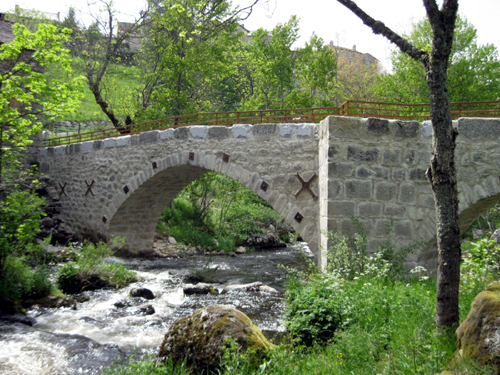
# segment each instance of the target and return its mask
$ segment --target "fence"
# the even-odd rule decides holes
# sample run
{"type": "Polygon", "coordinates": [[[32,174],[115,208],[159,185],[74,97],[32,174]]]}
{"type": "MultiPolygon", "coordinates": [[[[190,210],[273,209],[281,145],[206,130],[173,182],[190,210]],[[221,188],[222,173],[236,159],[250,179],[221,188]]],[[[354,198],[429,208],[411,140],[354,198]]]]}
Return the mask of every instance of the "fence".
{"type": "MultiPolygon", "coordinates": [[[[139,133],[152,130],[160,130],[192,125],[215,125],[230,126],[236,124],[277,123],[309,122],[316,123],[330,115],[368,117],[408,120],[416,120],[420,121],[429,119],[430,104],[414,104],[384,103],[357,101],[347,101],[337,107],[266,110],[200,113],[176,116],[163,119],[120,127],[67,135],[43,140],[43,146],[48,147],[63,144],[68,144],[114,137],[122,135],[139,133]]],[[[500,101],[490,101],[486,102],[474,102],[450,103],[452,118],[456,119],[462,117],[500,117],[500,101]]]]}

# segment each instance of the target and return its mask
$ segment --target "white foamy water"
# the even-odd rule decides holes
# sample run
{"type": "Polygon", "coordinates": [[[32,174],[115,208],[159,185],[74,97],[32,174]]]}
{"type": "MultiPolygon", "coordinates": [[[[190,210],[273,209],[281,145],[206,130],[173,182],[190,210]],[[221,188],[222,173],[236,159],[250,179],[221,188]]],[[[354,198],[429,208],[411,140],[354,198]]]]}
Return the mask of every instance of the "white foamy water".
{"type": "Polygon", "coordinates": [[[224,284],[243,284],[258,281],[283,291],[284,271],[277,265],[298,266],[305,264],[298,249],[289,248],[272,251],[253,253],[235,258],[225,257],[215,257],[209,261],[204,256],[178,259],[162,259],[146,260],[138,259],[124,260],[113,258],[108,261],[122,262],[137,270],[140,281],[120,290],[109,289],[83,292],[90,300],[82,303],[77,303],[76,310],[70,308],[29,310],[29,315],[37,319],[33,328],[22,324],[8,325],[0,323],[0,374],[24,375],[59,374],[82,374],[97,375],[113,362],[126,360],[127,354],[156,354],[170,324],[179,317],[184,316],[203,306],[214,304],[223,304],[233,306],[248,315],[261,330],[284,331],[281,316],[284,307],[283,296],[240,291],[217,296],[209,295],[184,296],[182,277],[200,271],[220,282],[213,287],[221,289],[224,284]],[[151,300],[130,297],[130,289],[140,287],[147,288],[153,292],[155,299],[151,300]],[[151,304],[155,311],[153,315],[146,315],[137,308],[143,304],[151,304]],[[116,307],[117,302],[125,307],[116,307]]]}

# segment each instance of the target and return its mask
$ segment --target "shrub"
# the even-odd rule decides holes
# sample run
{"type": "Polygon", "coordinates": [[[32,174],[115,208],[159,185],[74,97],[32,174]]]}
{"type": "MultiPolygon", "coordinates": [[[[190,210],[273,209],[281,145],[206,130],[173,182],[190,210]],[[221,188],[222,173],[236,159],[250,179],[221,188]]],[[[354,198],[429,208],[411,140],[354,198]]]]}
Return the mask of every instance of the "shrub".
{"type": "Polygon", "coordinates": [[[80,274],[80,271],[74,264],[68,263],[59,270],[59,274],[57,278],[57,283],[59,287],[63,292],[67,294],[71,294],[79,292],[83,287],[80,274]]]}
{"type": "Polygon", "coordinates": [[[10,255],[6,258],[4,274],[0,281],[0,297],[8,298],[19,303],[24,300],[30,299],[41,298],[51,293],[52,285],[48,277],[48,269],[44,266],[32,267],[26,263],[26,257],[22,256],[18,257],[10,255]]]}
{"type": "Polygon", "coordinates": [[[78,253],[77,262],[72,262],[67,264],[59,270],[57,281],[59,287],[65,293],[76,293],[86,289],[89,290],[109,286],[122,287],[136,280],[135,272],[131,271],[124,266],[119,264],[109,264],[103,263],[103,259],[113,254],[112,250],[104,242],[99,242],[98,244],[86,243],[78,253]]]}

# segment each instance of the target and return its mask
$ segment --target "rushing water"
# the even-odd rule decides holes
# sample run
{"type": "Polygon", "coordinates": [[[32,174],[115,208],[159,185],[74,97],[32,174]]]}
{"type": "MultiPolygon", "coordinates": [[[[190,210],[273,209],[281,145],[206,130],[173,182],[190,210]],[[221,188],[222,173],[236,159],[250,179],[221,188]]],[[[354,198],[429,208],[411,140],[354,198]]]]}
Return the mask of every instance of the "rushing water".
{"type": "Polygon", "coordinates": [[[198,256],[183,258],[135,259],[127,260],[113,259],[109,260],[127,264],[138,272],[140,281],[120,290],[106,289],[82,293],[90,298],[87,302],[77,303],[76,309],[66,308],[55,309],[35,308],[28,311],[28,315],[36,319],[36,323],[31,327],[21,324],[0,324],[0,374],[99,374],[103,368],[114,362],[125,360],[131,354],[140,355],[157,353],[164,335],[173,321],[201,307],[212,304],[223,304],[232,306],[245,313],[264,332],[278,332],[284,330],[281,318],[283,307],[283,295],[258,292],[236,291],[219,295],[183,295],[183,278],[198,271],[219,282],[213,286],[220,289],[226,284],[245,284],[258,281],[283,292],[283,283],[286,273],[279,265],[296,268],[303,267],[305,263],[301,252],[296,246],[271,251],[257,252],[231,257],[214,257],[198,256]],[[152,300],[129,297],[130,289],[142,287],[152,290],[156,298],[152,300]],[[151,303],[156,313],[146,316],[137,306],[151,303]]]}

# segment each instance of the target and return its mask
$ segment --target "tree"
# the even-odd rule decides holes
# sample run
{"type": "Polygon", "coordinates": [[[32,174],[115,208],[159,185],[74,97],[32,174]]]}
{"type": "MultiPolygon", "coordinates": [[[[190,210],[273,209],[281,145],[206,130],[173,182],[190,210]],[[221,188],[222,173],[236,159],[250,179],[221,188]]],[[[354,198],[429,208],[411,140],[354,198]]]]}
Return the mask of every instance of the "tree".
{"type": "Polygon", "coordinates": [[[71,31],[65,28],[62,33],[57,33],[57,26],[40,23],[36,32],[30,32],[26,26],[17,23],[13,27],[15,38],[10,42],[0,46],[0,143],[0,281],[2,281],[6,265],[7,256],[34,238],[39,228],[39,220],[42,214],[40,207],[44,200],[23,189],[22,183],[30,187],[31,180],[25,182],[23,171],[27,170],[23,163],[27,146],[32,143],[32,136],[36,136],[42,128],[41,117],[51,118],[66,112],[71,114],[79,104],[82,93],[83,77],[63,81],[58,79],[48,80],[43,73],[43,68],[51,64],[59,65],[63,71],[70,71],[71,67],[68,52],[64,47],[71,31]]]}
{"type": "Polygon", "coordinates": [[[50,64],[59,66],[64,71],[71,72],[70,59],[64,45],[71,30],[65,29],[63,33],[58,33],[55,25],[39,24],[37,32],[33,33],[20,23],[13,26],[15,37],[13,41],[0,46],[0,60],[1,64],[0,77],[0,100],[2,104],[0,111],[0,191],[4,191],[6,182],[3,178],[7,170],[3,168],[7,163],[11,165],[19,162],[20,157],[28,145],[32,143],[30,137],[39,134],[42,124],[42,115],[49,119],[64,113],[72,113],[80,102],[83,77],[77,77],[71,80],[47,79],[42,69],[50,64]]]}
{"type": "Polygon", "coordinates": [[[417,48],[409,41],[397,34],[380,21],[373,19],[350,0],[337,0],[349,9],[377,34],[381,34],[414,60],[423,64],[429,93],[431,118],[433,131],[432,154],[429,167],[426,174],[431,185],[435,201],[438,251],[438,274],[436,320],[438,328],[458,326],[459,321],[458,294],[459,290],[461,250],[458,211],[458,202],[457,181],[454,154],[458,132],[452,126],[447,82],[449,61],[452,54],[453,38],[458,9],[458,0],[444,0],[440,9],[435,0],[423,0],[423,2],[432,31],[431,50],[417,48]]]}
{"type": "Polygon", "coordinates": [[[119,118],[114,108],[110,104],[110,95],[112,95],[112,90],[107,90],[106,81],[109,65],[120,61],[120,52],[124,45],[127,39],[131,34],[138,33],[144,25],[148,15],[148,9],[143,10],[134,22],[130,24],[124,32],[117,32],[117,26],[116,13],[113,0],[98,0],[93,5],[97,5],[100,7],[99,11],[90,10],[90,14],[93,19],[92,23],[76,36],[75,41],[75,48],[79,53],[85,74],[88,86],[101,110],[116,128],[124,125],[125,116],[119,118]]]}
{"type": "Polygon", "coordinates": [[[380,69],[378,63],[370,63],[364,60],[364,54],[341,53],[339,48],[334,48],[336,61],[337,61],[336,73],[332,81],[330,82],[333,105],[337,106],[348,100],[372,101],[375,97],[372,87],[379,74],[380,69]]]}
{"type": "Polygon", "coordinates": [[[301,92],[305,98],[303,98],[303,107],[324,106],[330,106],[331,103],[329,99],[330,83],[334,78],[336,74],[336,70],[338,61],[335,57],[335,53],[329,47],[325,45],[324,40],[313,33],[309,41],[306,43],[304,48],[297,51],[298,56],[296,78],[300,90],[293,90],[292,93],[301,92]]]}
{"type": "MultiPolygon", "coordinates": [[[[458,16],[453,39],[453,45],[448,68],[448,88],[450,102],[465,102],[495,100],[499,97],[500,87],[500,65],[497,48],[493,44],[477,45],[477,31],[465,18],[458,16]]],[[[382,100],[404,103],[422,103],[427,101],[429,97],[429,91],[425,77],[425,70],[421,64],[400,51],[394,51],[392,57],[393,73],[380,76],[375,85],[374,90],[382,100]]],[[[423,50],[429,50],[432,39],[432,30],[429,21],[424,19],[413,26],[413,30],[407,38],[413,45],[423,50]]]]}
{"type": "Polygon", "coordinates": [[[231,74],[234,67],[234,61],[229,56],[236,53],[241,36],[237,28],[237,11],[232,8],[230,2],[223,0],[212,1],[178,0],[163,0],[154,5],[151,15],[151,24],[142,53],[143,66],[147,68],[145,85],[142,94],[143,117],[150,119],[179,115],[212,109],[212,103],[216,94],[215,86],[231,74]]]}
{"type": "Polygon", "coordinates": [[[75,9],[71,6],[68,11],[68,13],[64,19],[61,23],[62,28],[67,28],[71,30],[72,32],[73,37],[79,34],[80,30],[80,26],[79,23],[76,18],[75,9]]]}
{"type": "Polygon", "coordinates": [[[298,38],[298,20],[296,16],[292,16],[289,21],[284,24],[279,24],[270,32],[261,28],[253,33],[248,58],[253,77],[253,95],[244,102],[243,109],[249,110],[258,109],[287,108],[285,98],[292,91],[294,80],[294,72],[297,59],[292,50],[292,45],[298,38]]]}

